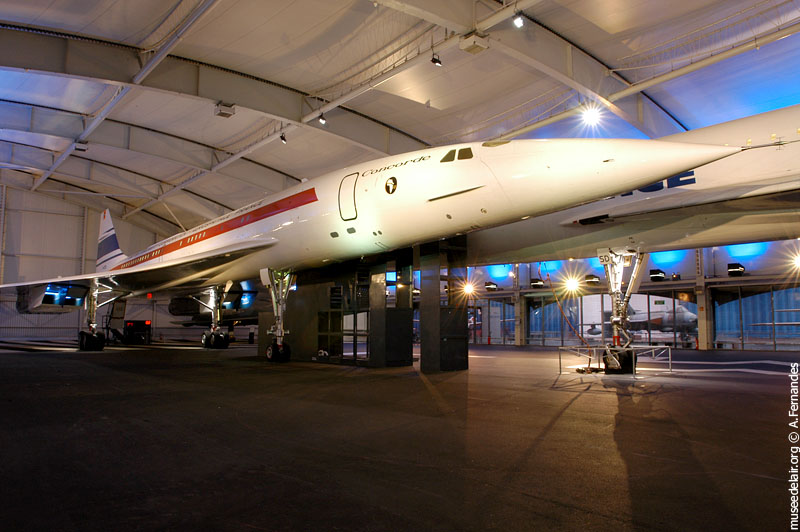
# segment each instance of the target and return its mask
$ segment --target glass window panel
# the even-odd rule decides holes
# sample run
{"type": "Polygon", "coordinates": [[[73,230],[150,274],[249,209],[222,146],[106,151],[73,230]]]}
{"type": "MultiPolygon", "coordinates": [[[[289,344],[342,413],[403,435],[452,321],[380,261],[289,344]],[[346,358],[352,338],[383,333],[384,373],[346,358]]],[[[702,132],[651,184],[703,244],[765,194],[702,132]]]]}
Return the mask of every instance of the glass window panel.
{"type": "Polygon", "coordinates": [[[771,293],[768,285],[758,287],[741,287],[741,306],[744,349],[752,349],[756,350],[773,349],[773,327],[771,293]]]}
{"type": "Polygon", "coordinates": [[[543,341],[542,318],[542,297],[532,297],[527,299],[528,319],[528,330],[527,334],[528,338],[528,344],[535,345],[542,345],[543,341]]]}
{"type": "Polygon", "coordinates": [[[773,296],[775,327],[775,341],[777,350],[796,350],[800,349],[800,287],[794,287],[790,288],[778,288],[774,289],[773,296]]]}
{"type": "Polygon", "coordinates": [[[738,294],[738,288],[734,287],[720,287],[712,290],[711,295],[714,311],[714,343],[716,348],[733,349],[739,349],[741,344],[740,312],[738,294]]]}

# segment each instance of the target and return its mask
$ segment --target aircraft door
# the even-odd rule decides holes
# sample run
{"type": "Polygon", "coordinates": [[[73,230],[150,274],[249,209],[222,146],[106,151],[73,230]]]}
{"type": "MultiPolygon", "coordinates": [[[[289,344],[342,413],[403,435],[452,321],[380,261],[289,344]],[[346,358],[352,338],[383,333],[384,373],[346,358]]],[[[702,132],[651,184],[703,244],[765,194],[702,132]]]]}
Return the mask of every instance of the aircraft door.
{"type": "Polygon", "coordinates": [[[347,221],[357,219],[357,212],[355,196],[356,192],[356,186],[359,174],[359,172],[347,175],[343,178],[340,184],[339,191],[339,209],[342,220],[347,221]]]}

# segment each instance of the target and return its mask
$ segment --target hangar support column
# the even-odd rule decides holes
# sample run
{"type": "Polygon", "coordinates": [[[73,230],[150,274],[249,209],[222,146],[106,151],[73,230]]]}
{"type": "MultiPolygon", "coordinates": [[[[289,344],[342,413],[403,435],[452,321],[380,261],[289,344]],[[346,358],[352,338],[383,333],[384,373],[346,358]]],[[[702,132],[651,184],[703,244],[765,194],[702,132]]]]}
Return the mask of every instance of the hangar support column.
{"type": "Polygon", "coordinates": [[[420,337],[421,343],[420,370],[425,373],[468,369],[468,339],[467,298],[463,291],[463,287],[466,281],[466,236],[461,236],[420,246],[421,291],[420,296],[420,337]],[[446,304],[441,295],[442,271],[446,267],[447,275],[443,278],[447,281],[446,304]]]}
{"type": "Polygon", "coordinates": [[[370,271],[369,304],[369,352],[368,367],[405,366],[413,364],[413,338],[412,279],[413,255],[411,248],[395,253],[394,269],[396,276],[394,281],[387,278],[387,264],[383,263],[373,266],[370,271]],[[390,300],[387,289],[394,285],[394,299],[390,300]]]}
{"type": "Polygon", "coordinates": [[[696,284],[695,289],[697,309],[697,320],[698,344],[697,346],[699,350],[708,350],[712,348],[713,326],[712,313],[710,309],[710,298],[706,287],[705,278],[704,255],[704,249],[695,249],[696,259],[696,284]]]}

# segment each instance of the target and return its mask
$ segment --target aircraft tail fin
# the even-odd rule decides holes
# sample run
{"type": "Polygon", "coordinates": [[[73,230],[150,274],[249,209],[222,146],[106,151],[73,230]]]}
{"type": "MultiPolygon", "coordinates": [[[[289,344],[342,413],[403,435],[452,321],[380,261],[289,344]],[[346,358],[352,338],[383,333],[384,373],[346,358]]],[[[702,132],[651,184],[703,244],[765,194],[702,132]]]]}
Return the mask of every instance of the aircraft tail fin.
{"type": "Polygon", "coordinates": [[[107,271],[119,264],[123,262],[128,258],[121,250],[119,246],[115,230],[109,209],[106,209],[101,216],[98,240],[98,246],[96,268],[97,272],[107,271]]]}

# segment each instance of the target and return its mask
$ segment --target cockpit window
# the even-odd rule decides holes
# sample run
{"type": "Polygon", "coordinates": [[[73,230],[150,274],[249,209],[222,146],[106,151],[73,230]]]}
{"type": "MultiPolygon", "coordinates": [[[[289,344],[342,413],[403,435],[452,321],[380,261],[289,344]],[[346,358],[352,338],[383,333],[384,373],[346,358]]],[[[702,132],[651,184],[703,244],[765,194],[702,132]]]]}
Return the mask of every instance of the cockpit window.
{"type": "Polygon", "coordinates": [[[471,148],[464,148],[459,150],[458,154],[458,158],[459,160],[470,159],[474,156],[473,155],[471,148]]]}
{"type": "Polygon", "coordinates": [[[440,162],[444,163],[454,161],[456,152],[456,150],[451,150],[442,158],[440,162]]]}

